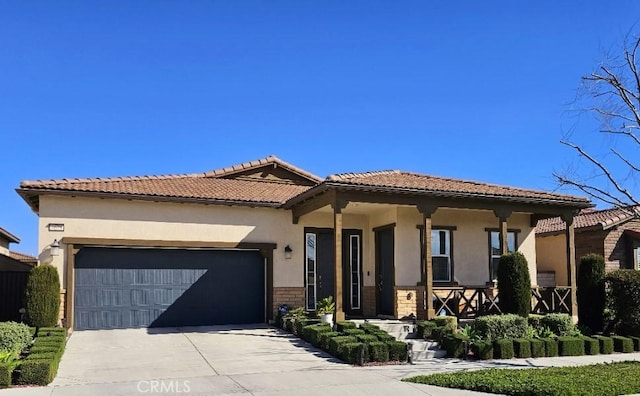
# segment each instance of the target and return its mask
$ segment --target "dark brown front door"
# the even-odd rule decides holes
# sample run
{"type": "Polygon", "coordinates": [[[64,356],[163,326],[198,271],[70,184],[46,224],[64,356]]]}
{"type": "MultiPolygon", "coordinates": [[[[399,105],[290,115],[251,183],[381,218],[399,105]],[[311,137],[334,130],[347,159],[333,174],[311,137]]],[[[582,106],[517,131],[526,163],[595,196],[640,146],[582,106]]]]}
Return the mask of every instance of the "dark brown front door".
{"type": "Polygon", "coordinates": [[[377,312],[381,315],[394,315],[394,228],[390,226],[375,230],[375,253],[377,281],[376,295],[377,305],[377,312]]]}

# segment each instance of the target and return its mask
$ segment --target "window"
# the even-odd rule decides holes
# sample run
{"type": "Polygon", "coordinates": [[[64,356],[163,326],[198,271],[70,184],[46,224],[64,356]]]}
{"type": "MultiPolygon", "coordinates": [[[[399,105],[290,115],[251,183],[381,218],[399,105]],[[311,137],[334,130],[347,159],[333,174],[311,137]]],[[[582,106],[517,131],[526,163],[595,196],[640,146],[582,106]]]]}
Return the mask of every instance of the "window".
{"type": "MultiPolygon", "coordinates": [[[[452,253],[453,249],[452,233],[457,227],[433,226],[431,233],[432,267],[433,272],[432,277],[433,282],[453,282],[453,257],[452,253]]],[[[424,229],[421,225],[417,227],[420,228],[421,254],[421,268],[423,268],[424,258],[424,229]]]]}
{"type": "Polygon", "coordinates": [[[349,235],[349,249],[350,255],[349,259],[350,267],[350,293],[351,309],[360,309],[360,282],[361,284],[360,276],[361,270],[360,247],[360,235],[349,235]]]}
{"type": "MultiPolygon", "coordinates": [[[[497,279],[497,272],[502,250],[500,244],[500,232],[495,230],[489,230],[489,240],[490,262],[490,272],[491,280],[494,281],[497,279]]],[[[516,251],[517,241],[517,231],[507,231],[507,247],[509,253],[516,251]]]]}
{"type": "Polygon", "coordinates": [[[316,310],[316,241],[317,237],[315,233],[305,233],[306,247],[305,261],[306,277],[306,300],[307,310],[312,311],[316,310]]]}

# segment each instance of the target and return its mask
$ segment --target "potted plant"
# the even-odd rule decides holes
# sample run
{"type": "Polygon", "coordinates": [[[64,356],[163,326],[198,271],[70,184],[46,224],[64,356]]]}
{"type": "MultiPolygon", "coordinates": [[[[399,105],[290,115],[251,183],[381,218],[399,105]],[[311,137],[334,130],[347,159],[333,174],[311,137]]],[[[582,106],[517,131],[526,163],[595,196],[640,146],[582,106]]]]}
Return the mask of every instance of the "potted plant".
{"type": "Polygon", "coordinates": [[[321,321],[325,323],[333,324],[333,315],[335,308],[335,304],[333,300],[333,296],[329,296],[317,302],[316,308],[316,312],[321,321]]]}

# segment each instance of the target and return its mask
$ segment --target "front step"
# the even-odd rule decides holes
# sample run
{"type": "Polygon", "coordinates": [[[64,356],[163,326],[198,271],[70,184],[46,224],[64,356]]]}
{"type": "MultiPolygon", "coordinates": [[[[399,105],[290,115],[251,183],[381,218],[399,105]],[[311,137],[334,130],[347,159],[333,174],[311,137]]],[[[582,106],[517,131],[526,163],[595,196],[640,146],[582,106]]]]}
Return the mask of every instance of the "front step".
{"type": "Polygon", "coordinates": [[[417,339],[411,339],[406,342],[412,345],[412,362],[422,361],[435,358],[442,358],[446,357],[446,351],[439,348],[438,343],[436,342],[417,339]]]}

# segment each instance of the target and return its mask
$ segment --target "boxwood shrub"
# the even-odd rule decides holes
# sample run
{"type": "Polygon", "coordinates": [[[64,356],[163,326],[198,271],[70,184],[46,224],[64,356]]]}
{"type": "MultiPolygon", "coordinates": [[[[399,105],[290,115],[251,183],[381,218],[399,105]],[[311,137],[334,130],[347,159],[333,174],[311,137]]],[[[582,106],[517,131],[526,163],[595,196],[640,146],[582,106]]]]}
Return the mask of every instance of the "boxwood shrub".
{"type": "Polygon", "coordinates": [[[432,329],[432,336],[431,338],[435,341],[442,343],[442,342],[446,336],[453,334],[453,330],[448,326],[437,326],[432,329]]]}
{"type": "Polygon", "coordinates": [[[378,331],[373,334],[380,340],[378,341],[385,342],[393,341],[397,340],[392,336],[386,332],[382,330],[378,331]]]}
{"type": "Polygon", "coordinates": [[[581,356],[585,354],[585,343],[583,337],[558,337],[559,347],[559,351],[561,356],[581,356]]]}
{"type": "Polygon", "coordinates": [[[418,323],[417,328],[417,337],[421,339],[431,339],[432,337],[432,332],[434,328],[438,326],[434,321],[423,321],[418,323]]]}
{"type": "Polygon", "coordinates": [[[497,273],[498,289],[500,294],[500,298],[498,304],[502,312],[507,313],[516,314],[524,317],[528,316],[531,310],[531,302],[532,296],[531,283],[527,260],[523,254],[519,252],[506,254],[501,256],[497,273]]]}
{"type": "Polygon", "coordinates": [[[460,334],[451,334],[444,337],[442,344],[443,349],[445,349],[447,353],[447,357],[454,358],[459,358],[463,357],[465,350],[465,343],[469,341],[469,338],[460,334]]]}
{"type": "Polygon", "coordinates": [[[408,358],[407,349],[407,343],[400,341],[388,341],[386,343],[388,348],[389,354],[389,361],[407,362],[408,358]]]}
{"type": "Polygon", "coordinates": [[[329,343],[332,338],[342,335],[340,334],[342,333],[331,331],[327,332],[323,332],[319,334],[319,344],[320,348],[328,352],[329,350],[329,343]]]}
{"type": "Polygon", "coordinates": [[[537,358],[538,357],[545,357],[546,355],[545,349],[545,345],[543,341],[539,339],[535,338],[530,338],[529,341],[531,345],[531,357],[537,358]]]}
{"type": "Polygon", "coordinates": [[[557,339],[553,338],[544,338],[540,340],[542,340],[545,346],[545,355],[548,357],[554,357],[558,356],[559,352],[558,347],[558,343],[557,339]]]}
{"type": "Polygon", "coordinates": [[[634,270],[617,270],[608,274],[605,279],[608,284],[608,288],[612,306],[615,316],[612,324],[614,329],[618,334],[625,335],[636,335],[640,334],[640,304],[634,303],[640,295],[640,271],[634,270]]]}
{"type": "Polygon", "coordinates": [[[40,337],[58,335],[56,336],[65,336],[66,338],[67,332],[66,328],[59,327],[43,327],[39,329],[38,330],[36,335],[40,337]]]}
{"type": "Polygon", "coordinates": [[[347,328],[342,331],[343,334],[353,336],[362,335],[366,334],[364,330],[362,329],[355,328],[351,329],[352,328],[347,328]]]}
{"type": "Polygon", "coordinates": [[[369,355],[369,361],[376,362],[385,362],[389,361],[389,350],[387,344],[383,342],[379,341],[377,342],[372,342],[367,344],[369,355]]]}
{"type": "Polygon", "coordinates": [[[453,316],[440,316],[433,319],[433,320],[437,326],[447,326],[453,331],[457,330],[458,326],[458,324],[457,317],[453,316]]]}
{"type": "Polygon", "coordinates": [[[303,338],[309,342],[316,347],[320,347],[320,335],[323,333],[332,332],[330,324],[314,324],[316,325],[311,325],[303,327],[303,338]]]}
{"type": "Polygon", "coordinates": [[[510,314],[504,315],[489,315],[480,317],[475,320],[474,325],[476,331],[480,337],[491,341],[503,338],[521,338],[525,336],[527,329],[527,319],[518,315],[510,314]]]}
{"type": "Polygon", "coordinates": [[[544,315],[540,322],[542,327],[546,327],[558,336],[569,336],[577,330],[570,315],[565,314],[555,313],[544,315]]]}
{"type": "Polygon", "coordinates": [[[481,360],[488,360],[493,359],[493,343],[490,341],[477,341],[471,345],[472,351],[475,358],[481,360]]]}
{"type": "Polygon", "coordinates": [[[624,353],[629,353],[633,352],[634,348],[633,347],[633,342],[630,338],[616,335],[611,337],[613,341],[614,345],[614,351],[624,353]]]}
{"type": "Polygon", "coordinates": [[[585,345],[585,354],[590,355],[598,355],[600,352],[600,344],[598,340],[594,338],[584,336],[583,338],[585,345]]]}
{"type": "Polygon", "coordinates": [[[11,353],[16,355],[26,348],[32,340],[32,335],[30,327],[24,324],[9,321],[11,322],[0,322],[0,351],[11,353]]]}
{"type": "Polygon", "coordinates": [[[529,339],[523,338],[517,338],[513,340],[514,351],[516,358],[531,358],[531,343],[529,339]]]}
{"type": "Polygon", "coordinates": [[[634,348],[634,351],[640,351],[640,337],[632,336],[628,337],[632,340],[634,348]]]}
{"type": "Polygon", "coordinates": [[[329,353],[336,357],[340,357],[341,349],[342,345],[349,343],[356,343],[357,341],[356,337],[352,336],[337,336],[329,339],[329,353]]]}
{"type": "Polygon", "coordinates": [[[18,377],[17,383],[20,384],[47,385],[53,380],[57,372],[59,363],[59,359],[55,357],[46,357],[43,353],[42,358],[36,358],[34,357],[28,358],[21,362],[20,367],[20,373],[18,377]]]}
{"type": "Polygon", "coordinates": [[[25,291],[26,320],[31,325],[38,328],[45,327],[52,327],[57,323],[60,310],[60,279],[56,267],[49,264],[44,264],[33,268],[29,274],[25,291]]]}
{"type": "Polygon", "coordinates": [[[341,321],[336,323],[336,328],[338,332],[344,332],[345,329],[356,329],[357,327],[356,323],[349,321],[341,321]]]}
{"type": "Polygon", "coordinates": [[[360,334],[355,336],[359,342],[367,343],[379,341],[379,339],[376,335],[370,334],[360,334]]]}
{"type": "Polygon", "coordinates": [[[0,388],[2,388],[10,386],[12,382],[12,375],[14,367],[14,366],[13,362],[9,363],[0,363],[0,388]]]}
{"type": "Polygon", "coordinates": [[[318,324],[320,323],[320,320],[316,319],[310,319],[302,317],[300,318],[296,318],[294,321],[294,333],[299,336],[303,338],[303,328],[309,325],[318,324]]]}
{"type": "Polygon", "coordinates": [[[592,336],[599,341],[600,345],[600,353],[603,354],[612,354],[614,350],[614,346],[613,339],[609,337],[601,336],[592,336]]]}
{"type": "Polygon", "coordinates": [[[379,326],[369,323],[366,322],[359,325],[359,328],[363,330],[367,333],[374,333],[381,330],[379,326]]]}
{"type": "Polygon", "coordinates": [[[346,343],[341,346],[341,352],[339,358],[346,363],[353,364],[359,364],[363,363],[360,358],[362,348],[366,348],[364,344],[359,342],[349,342],[351,343],[346,343]]]}
{"type": "Polygon", "coordinates": [[[498,339],[493,342],[494,350],[494,357],[497,359],[512,359],[515,355],[513,341],[512,339],[498,339]]]}
{"type": "Polygon", "coordinates": [[[580,258],[577,277],[577,289],[578,315],[580,324],[587,326],[594,332],[599,332],[603,330],[603,314],[605,307],[605,261],[603,256],[595,254],[589,254],[580,258]]]}

